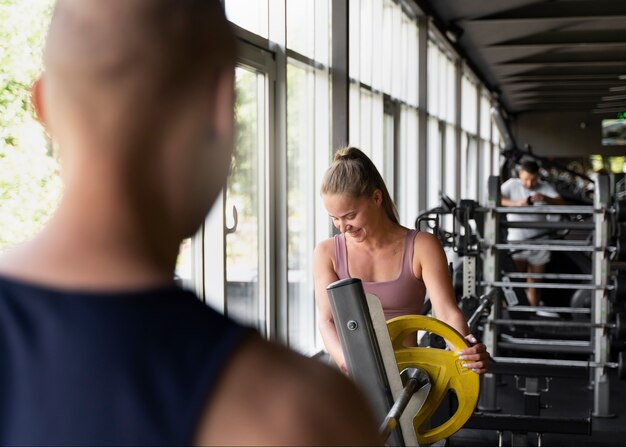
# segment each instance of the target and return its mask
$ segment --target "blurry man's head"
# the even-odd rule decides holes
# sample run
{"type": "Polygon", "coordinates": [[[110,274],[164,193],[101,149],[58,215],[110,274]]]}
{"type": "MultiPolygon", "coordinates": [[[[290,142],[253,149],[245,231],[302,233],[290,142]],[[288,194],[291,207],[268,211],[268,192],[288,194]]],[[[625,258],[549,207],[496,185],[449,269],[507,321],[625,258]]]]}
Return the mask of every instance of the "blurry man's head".
{"type": "Polygon", "coordinates": [[[521,181],[524,188],[531,190],[535,189],[538,183],[539,177],[539,167],[536,162],[531,161],[527,161],[522,163],[519,173],[519,177],[521,181]]]}
{"type": "Polygon", "coordinates": [[[128,194],[156,187],[164,201],[163,208],[177,219],[176,228],[190,234],[200,223],[225,181],[231,156],[233,116],[233,72],[235,61],[235,39],[218,0],[59,0],[52,19],[44,53],[45,73],[32,91],[37,112],[60,149],[61,159],[81,160],[71,166],[113,161],[129,173],[128,194]]]}

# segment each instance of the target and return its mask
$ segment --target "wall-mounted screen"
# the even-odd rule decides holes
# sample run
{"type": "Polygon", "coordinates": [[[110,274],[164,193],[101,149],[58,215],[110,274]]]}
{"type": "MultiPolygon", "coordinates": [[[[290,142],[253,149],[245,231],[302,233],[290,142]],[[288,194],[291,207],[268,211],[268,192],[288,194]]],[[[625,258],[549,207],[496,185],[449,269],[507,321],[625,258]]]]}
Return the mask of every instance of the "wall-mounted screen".
{"type": "Polygon", "coordinates": [[[601,125],[602,123],[602,145],[607,146],[622,145],[626,145],[626,119],[603,119],[601,125]]]}

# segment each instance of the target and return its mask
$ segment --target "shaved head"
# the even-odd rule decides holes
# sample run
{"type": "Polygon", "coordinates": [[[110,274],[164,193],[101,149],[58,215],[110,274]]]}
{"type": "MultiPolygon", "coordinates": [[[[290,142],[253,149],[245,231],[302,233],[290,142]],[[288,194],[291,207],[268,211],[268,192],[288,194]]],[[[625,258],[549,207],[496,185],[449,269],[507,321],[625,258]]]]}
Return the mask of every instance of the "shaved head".
{"type": "Polygon", "coordinates": [[[103,132],[122,132],[131,119],[134,131],[141,127],[137,120],[155,124],[160,110],[186,95],[193,95],[195,88],[208,85],[227,69],[232,71],[235,61],[235,40],[218,0],[59,0],[54,12],[44,53],[45,79],[49,81],[50,107],[57,107],[62,102],[88,115],[94,124],[104,126],[103,132]]]}
{"type": "Polygon", "coordinates": [[[109,194],[109,200],[117,202],[125,201],[135,215],[143,214],[141,220],[168,226],[179,235],[191,235],[201,222],[226,180],[232,152],[233,128],[234,68],[236,60],[236,40],[219,0],[57,0],[44,51],[44,73],[33,89],[33,101],[37,112],[58,147],[66,197],[85,195],[86,188],[97,182],[101,191],[90,191],[95,195],[109,194]]]}

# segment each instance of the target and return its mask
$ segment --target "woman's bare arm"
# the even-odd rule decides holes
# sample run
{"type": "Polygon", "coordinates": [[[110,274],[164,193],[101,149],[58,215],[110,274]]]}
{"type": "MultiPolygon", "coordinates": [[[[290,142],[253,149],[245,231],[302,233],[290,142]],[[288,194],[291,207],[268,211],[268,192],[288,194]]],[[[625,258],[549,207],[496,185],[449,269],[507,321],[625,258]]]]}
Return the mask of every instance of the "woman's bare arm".
{"type": "Polygon", "coordinates": [[[347,374],[347,369],[345,359],[334,322],[326,288],[330,284],[338,280],[337,276],[334,269],[332,258],[334,251],[334,245],[332,239],[321,242],[315,249],[313,266],[315,287],[315,299],[319,313],[319,329],[326,348],[331,357],[343,372],[347,374]]]}
{"type": "Polygon", "coordinates": [[[466,361],[466,367],[474,370],[479,373],[485,373],[490,359],[484,344],[477,344],[473,335],[469,333],[469,329],[462,313],[457,305],[454,292],[449,274],[446,256],[441,245],[434,235],[427,233],[420,233],[416,236],[414,249],[416,254],[414,260],[421,274],[429,294],[433,309],[437,318],[451,326],[464,336],[473,346],[458,352],[466,361]]]}

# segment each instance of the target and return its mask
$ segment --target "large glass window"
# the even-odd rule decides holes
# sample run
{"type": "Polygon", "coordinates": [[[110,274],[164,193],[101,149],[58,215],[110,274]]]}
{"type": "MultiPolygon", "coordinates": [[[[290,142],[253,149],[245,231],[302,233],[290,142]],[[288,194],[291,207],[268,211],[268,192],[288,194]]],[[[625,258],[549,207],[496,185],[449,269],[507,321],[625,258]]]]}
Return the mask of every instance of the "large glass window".
{"type": "Polygon", "coordinates": [[[478,123],[477,108],[478,92],[477,85],[465,75],[463,74],[461,84],[461,126],[463,130],[474,135],[478,131],[477,127],[478,123]]]}
{"type": "Polygon", "coordinates": [[[417,133],[418,77],[418,26],[415,18],[407,14],[400,4],[391,0],[349,0],[349,74],[351,82],[349,96],[350,119],[349,124],[350,144],[359,147],[370,156],[380,171],[390,191],[394,191],[394,183],[403,185],[402,191],[396,189],[394,194],[401,218],[406,225],[412,226],[417,210],[418,185],[417,179],[417,133]],[[385,101],[394,103],[399,111],[392,113],[385,112],[385,101]],[[400,177],[412,183],[408,188],[400,177]],[[394,167],[397,158],[399,170],[394,167]],[[403,171],[412,165],[412,171],[403,171]]]}
{"type": "Polygon", "coordinates": [[[265,243],[265,166],[267,114],[266,91],[266,76],[260,72],[239,66],[236,71],[236,102],[235,113],[237,125],[237,136],[231,171],[227,184],[225,197],[226,253],[226,304],[227,314],[240,321],[254,326],[263,331],[266,323],[265,300],[265,276],[264,255],[266,250],[265,243]]]}
{"type": "Polygon", "coordinates": [[[317,337],[312,264],[313,251],[316,244],[330,235],[329,219],[319,196],[322,177],[330,162],[330,58],[330,0],[320,0],[313,2],[302,0],[286,0],[288,57],[286,73],[287,98],[286,111],[287,142],[286,147],[287,223],[287,323],[287,334],[289,345],[301,352],[309,354],[322,347],[317,337]]]}
{"type": "Polygon", "coordinates": [[[476,137],[464,132],[462,133],[461,160],[462,169],[461,173],[462,189],[463,198],[478,200],[477,188],[478,174],[478,151],[476,137]]]}
{"type": "Polygon", "coordinates": [[[307,0],[286,0],[287,30],[287,34],[286,43],[288,48],[301,55],[325,65],[329,65],[330,45],[330,4],[328,0],[309,1],[307,0]]]}
{"type": "Polygon", "coordinates": [[[383,144],[382,153],[384,170],[381,174],[386,183],[389,193],[392,198],[395,197],[394,181],[395,159],[395,141],[396,137],[395,130],[395,115],[393,110],[385,111],[383,121],[383,144]]]}
{"type": "Polygon", "coordinates": [[[418,128],[419,120],[417,110],[412,107],[402,105],[400,119],[400,145],[402,149],[398,153],[399,160],[398,165],[398,184],[403,186],[397,190],[395,194],[399,211],[401,224],[411,228],[414,226],[415,219],[419,212],[418,203],[418,185],[420,172],[418,168],[418,128]]]}
{"type": "Polygon", "coordinates": [[[268,0],[224,0],[225,10],[227,16],[229,20],[239,26],[263,37],[268,38],[268,33],[269,23],[268,19],[269,9],[268,0]]]}
{"type": "Polygon", "coordinates": [[[492,126],[492,159],[492,175],[500,175],[500,152],[502,149],[501,145],[503,144],[501,136],[499,131],[492,118],[491,120],[492,126]]]}
{"type": "MultiPolygon", "coordinates": [[[[329,89],[327,72],[291,61],[287,67],[287,183],[288,261],[288,314],[289,342],[292,347],[304,352],[312,352],[315,348],[315,306],[313,296],[312,255],[316,240],[316,216],[323,216],[323,222],[328,222],[327,214],[321,207],[319,197],[319,182],[329,162],[330,147],[329,120],[329,89]]],[[[328,225],[326,227],[322,238],[328,237],[328,225]]]]}
{"type": "Polygon", "coordinates": [[[454,125],[448,124],[445,129],[444,160],[444,192],[453,199],[458,199],[456,191],[458,179],[456,173],[458,164],[457,155],[456,129],[454,125]]]}
{"type": "Polygon", "coordinates": [[[430,117],[428,121],[428,129],[427,172],[428,185],[427,190],[427,208],[432,208],[439,205],[440,201],[441,183],[441,169],[442,147],[442,138],[439,121],[435,117],[430,117]]]}
{"type": "Polygon", "coordinates": [[[478,187],[478,198],[479,202],[484,204],[487,198],[488,178],[492,171],[492,157],[491,144],[489,140],[480,139],[479,142],[480,146],[479,155],[479,165],[480,167],[478,175],[479,182],[478,187]]]}
{"type": "Polygon", "coordinates": [[[492,123],[492,159],[493,157],[492,164],[492,175],[499,175],[500,167],[500,163],[501,139],[500,134],[496,126],[492,123]]]}
{"type": "Polygon", "coordinates": [[[480,107],[480,138],[484,140],[491,140],[491,125],[492,121],[490,117],[490,109],[491,107],[489,99],[485,96],[481,96],[480,107]]]}
{"type": "Polygon", "coordinates": [[[440,205],[440,192],[448,187],[449,183],[455,189],[455,168],[448,158],[443,164],[443,157],[454,154],[452,160],[456,159],[456,139],[454,135],[454,129],[456,117],[456,66],[448,53],[441,48],[438,44],[430,40],[427,47],[428,99],[427,103],[429,116],[428,129],[428,144],[427,163],[428,167],[427,198],[427,206],[430,208],[440,205]]]}

